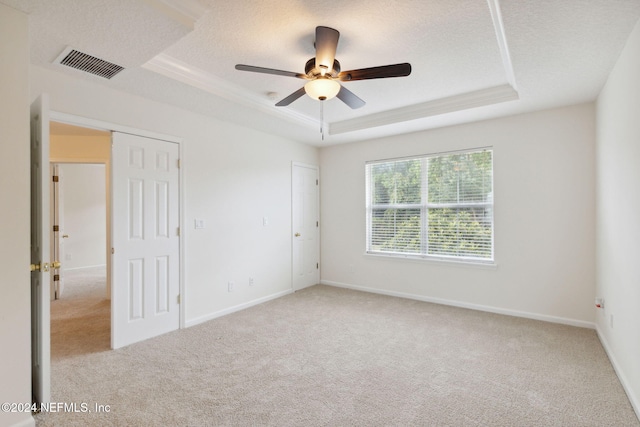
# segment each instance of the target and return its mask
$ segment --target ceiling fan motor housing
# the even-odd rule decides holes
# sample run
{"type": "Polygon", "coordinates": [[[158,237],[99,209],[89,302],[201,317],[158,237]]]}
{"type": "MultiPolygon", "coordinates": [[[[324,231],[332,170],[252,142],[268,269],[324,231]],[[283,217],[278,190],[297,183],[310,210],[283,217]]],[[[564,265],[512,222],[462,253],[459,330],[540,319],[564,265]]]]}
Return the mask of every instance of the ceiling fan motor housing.
{"type": "MultiPolygon", "coordinates": [[[[322,74],[320,67],[316,67],[316,58],[311,58],[306,62],[305,67],[305,72],[310,78],[314,78],[322,74]]],[[[333,78],[337,78],[337,76],[341,70],[339,61],[334,59],[333,66],[331,72],[324,74],[333,78]]]]}

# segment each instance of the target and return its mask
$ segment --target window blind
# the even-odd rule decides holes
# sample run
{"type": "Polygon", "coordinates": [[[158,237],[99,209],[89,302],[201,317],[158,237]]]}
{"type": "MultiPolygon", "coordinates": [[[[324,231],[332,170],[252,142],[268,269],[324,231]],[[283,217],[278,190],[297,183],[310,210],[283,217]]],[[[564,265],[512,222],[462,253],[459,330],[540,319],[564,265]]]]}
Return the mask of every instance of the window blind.
{"type": "Polygon", "coordinates": [[[403,159],[366,163],[367,251],[371,253],[421,256],[426,257],[447,257],[488,261],[493,261],[493,167],[492,150],[484,149],[478,151],[450,153],[403,159]]]}

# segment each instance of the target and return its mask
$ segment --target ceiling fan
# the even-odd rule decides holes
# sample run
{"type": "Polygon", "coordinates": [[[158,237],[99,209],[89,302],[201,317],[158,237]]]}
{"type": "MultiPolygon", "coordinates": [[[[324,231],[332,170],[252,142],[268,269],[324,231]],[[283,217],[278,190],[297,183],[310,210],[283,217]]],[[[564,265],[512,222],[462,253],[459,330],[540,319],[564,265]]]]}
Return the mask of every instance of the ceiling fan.
{"type": "Polygon", "coordinates": [[[339,83],[358,80],[373,79],[408,76],[411,72],[411,67],[410,63],[404,63],[345,71],[341,71],[340,64],[335,58],[336,51],[340,33],[335,29],[323,26],[317,26],[315,36],[315,42],[316,56],[307,61],[305,67],[305,74],[274,69],[241,64],[234,66],[237,70],[293,77],[308,80],[306,84],[301,88],[277,103],[278,107],[287,106],[305,94],[315,99],[322,101],[337,97],[351,108],[356,109],[366,105],[364,101],[339,83]]]}

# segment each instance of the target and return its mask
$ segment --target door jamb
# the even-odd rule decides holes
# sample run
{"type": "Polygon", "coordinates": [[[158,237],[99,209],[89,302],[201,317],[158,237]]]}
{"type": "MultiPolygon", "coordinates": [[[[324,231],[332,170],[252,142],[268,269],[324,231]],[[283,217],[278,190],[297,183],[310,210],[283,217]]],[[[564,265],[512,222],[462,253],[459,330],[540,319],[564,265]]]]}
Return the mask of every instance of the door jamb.
{"type": "MultiPolygon", "coordinates": [[[[105,203],[107,228],[105,228],[107,249],[105,253],[106,258],[105,260],[107,271],[107,288],[106,297],[111,301],[111,260],[110,256],[111,238],[111,215],[110,180],[111,175],[110,164],[110,159],[101,161],[102,160],[77,158],[57,157],[50,157],[49,161],[50,165],[57,164],[57,165],[68,164],[79,164],[104,165],[105,169],[105,188],[106,198],[105,203]]],[[[64,259],[59,261],[64,263],[64,259]]]]}

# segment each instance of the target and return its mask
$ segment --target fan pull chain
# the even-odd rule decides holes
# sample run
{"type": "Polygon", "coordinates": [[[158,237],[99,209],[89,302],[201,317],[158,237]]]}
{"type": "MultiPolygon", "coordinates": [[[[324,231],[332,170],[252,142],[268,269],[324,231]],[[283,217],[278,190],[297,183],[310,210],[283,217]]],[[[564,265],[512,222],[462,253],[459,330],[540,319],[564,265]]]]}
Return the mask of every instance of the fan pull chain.
{"type": "Polygon", "coordinates": [[[321,101],[320,104],[320,124],[321,140],[324,141],[324,135],[325,137],[324,130],[324,101],[321,101]]]}

